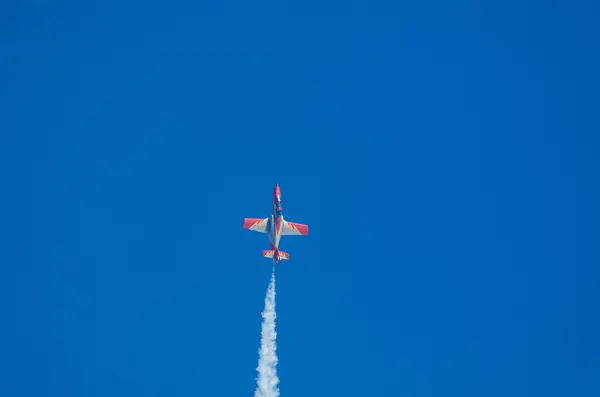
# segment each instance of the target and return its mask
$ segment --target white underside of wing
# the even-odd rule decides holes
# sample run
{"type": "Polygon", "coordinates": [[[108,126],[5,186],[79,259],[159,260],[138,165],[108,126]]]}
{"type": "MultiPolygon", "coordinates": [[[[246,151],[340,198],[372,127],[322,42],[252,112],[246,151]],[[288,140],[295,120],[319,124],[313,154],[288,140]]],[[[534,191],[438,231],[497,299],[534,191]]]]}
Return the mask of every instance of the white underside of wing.
{"type": "Polygon", "coordinates": [[[265,218],[260,221],[255,223],[247,229],[254,231],[262,233],[267,233],[268,225],[269,218],[265,218]]]}
{"type": "Polygon", "coordinates": [[[294,227],[289,223],[283,219],[282,226],[281,236],[288,235],[302,235],[302,234],[298,229],[294,227]]]}

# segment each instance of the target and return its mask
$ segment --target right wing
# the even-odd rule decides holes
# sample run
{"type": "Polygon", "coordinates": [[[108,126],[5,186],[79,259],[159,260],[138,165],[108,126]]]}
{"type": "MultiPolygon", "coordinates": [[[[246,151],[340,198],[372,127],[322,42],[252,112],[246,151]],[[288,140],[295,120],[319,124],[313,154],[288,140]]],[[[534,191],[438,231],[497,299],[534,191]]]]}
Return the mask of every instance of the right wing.
{"type": "Polygon", "coordinates": [[[308,226],[304,224],[294,223],[295,222],[290,222],[283,220],[283,225],[281,235],[308,235],[308,226]]]}
{"type": "Polygon", "coordinates": [[[269,219],[268,217],[263,219],[253,218],[245,218],[243,228],[255,231],[262,233],[267,233],[267,228],[269,219]]]}

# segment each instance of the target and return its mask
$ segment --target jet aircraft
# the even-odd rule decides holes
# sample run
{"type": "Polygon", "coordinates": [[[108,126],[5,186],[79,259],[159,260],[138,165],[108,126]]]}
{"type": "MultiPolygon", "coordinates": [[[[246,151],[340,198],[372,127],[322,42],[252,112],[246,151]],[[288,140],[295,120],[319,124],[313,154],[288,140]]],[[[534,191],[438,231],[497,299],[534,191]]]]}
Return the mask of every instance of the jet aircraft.
{"type": "Polygon", "coordinates": [[[282,213],[281,193],[279,184],[277,183],[274,190],[273,199],[273,213],[268,217],[263,219],[253,218],[244,218],[243,228],[267,234],[271,245],[270,250],[263,251],[263,257],[269,258],[273,258],[276,264],[283,260],[289,260],[290,254],[279,250],[279,244],[281,236],[294,235],[308,235],[308,226],[303,224],[295,223],[284,220],[282,213]]]}

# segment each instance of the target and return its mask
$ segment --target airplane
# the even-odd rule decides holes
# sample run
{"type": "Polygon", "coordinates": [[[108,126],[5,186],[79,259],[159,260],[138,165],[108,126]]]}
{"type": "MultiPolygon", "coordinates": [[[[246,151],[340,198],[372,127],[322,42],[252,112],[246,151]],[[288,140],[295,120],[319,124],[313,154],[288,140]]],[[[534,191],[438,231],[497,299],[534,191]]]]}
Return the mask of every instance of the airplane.
{"type": "Polygon", "coordinates": [[[273,199],[273,213],[268,217],[263,219],[253,218],[244,218],[244,222],[243,227],[250,230],[267,234],[269,238],[271,246],[269,250],[263,251],[263,257],[274,259],[274,263],[277,264],[282,260],[289,260],[290,254],[279,250],[279,244],[281,236],[294,235],[308,235],[308,226],[303,224],[295,223],[284,220],[282,213],[281,192],[279,183],[277,183],[274,190],[273,199]]]}

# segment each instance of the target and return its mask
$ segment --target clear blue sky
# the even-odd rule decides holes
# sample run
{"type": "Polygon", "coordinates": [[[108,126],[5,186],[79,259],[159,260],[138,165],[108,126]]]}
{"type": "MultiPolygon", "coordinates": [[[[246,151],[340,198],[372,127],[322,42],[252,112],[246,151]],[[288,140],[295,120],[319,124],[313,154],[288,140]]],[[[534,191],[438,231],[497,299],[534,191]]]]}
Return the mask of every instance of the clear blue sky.
{"type": "Polygon", "coordinates": [[[260,256],[268,238],[242,229],[242,218],[268,216],[273,185],[280,181],[286,219],[309,224],[310,236],[283,239],[282,246],[292,259],[278,268],[278,339],[282,396],[599,396],[600,388],[598,212],[599,6],[591,1],[413,2],[323,1],[282,2],[180,1],[7,1],[0,6],[0,173],[2,182],[0,232],[0,396],[253,396],[263,307],[271,263],[260,256]]]}

